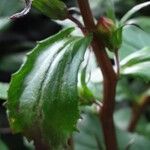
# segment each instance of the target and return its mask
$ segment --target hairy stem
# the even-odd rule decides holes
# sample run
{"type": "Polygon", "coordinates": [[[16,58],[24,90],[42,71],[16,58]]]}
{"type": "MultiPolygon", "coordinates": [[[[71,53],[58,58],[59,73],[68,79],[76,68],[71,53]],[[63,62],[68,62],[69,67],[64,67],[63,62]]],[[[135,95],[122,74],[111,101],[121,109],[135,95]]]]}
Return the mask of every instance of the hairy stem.
{"type": "MultiPolygon", "coordinates": [[[[101,41],[101,39],[94,33],[93,34],[93,38],[92,47],[102,72],[104,81],[103,84],[103,89],[104,87],[103,94],[103,105],[99,113],[99,117],[101,121],[103,130],[106,148],[108,150],[117,150],[117,143],[115,130],[113,118],[113,115],[115,103],[115,97],[117,80],[117,76],[114,70],[113,69],[111,62],[105,50],[105,48],[101,41]]],[[[88,0],[78,0],[79,7],[82,15],[85,26],[89,33],[90,32],[94,32],[95,29],[95,25],[92,13],[89,5],[88,0]]]]}
{"type": "Polygon", "coordinates": [[[150,96],[143,96],[139,104],[138,104],[133,107],[133,111],[130,123],[129,122],[128,131],[130,132],[134,132],[134,131],[139,120],[142,113],[145,109],[146,107],[150,105],[150,96]]]}

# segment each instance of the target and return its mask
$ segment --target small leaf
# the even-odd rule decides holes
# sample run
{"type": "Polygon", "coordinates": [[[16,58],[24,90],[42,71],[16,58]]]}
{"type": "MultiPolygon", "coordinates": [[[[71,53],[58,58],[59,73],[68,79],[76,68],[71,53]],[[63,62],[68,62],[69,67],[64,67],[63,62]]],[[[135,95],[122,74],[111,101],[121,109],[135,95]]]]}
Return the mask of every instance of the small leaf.
{"type": "Polygon", "coordinates": [[[83,60],[85,51],[91,40],[91,36],[85,37],[74,37],[69,34],[73,31],[73,28],[68,28],[53,36],[39,43],[28,56],[26,61],[22,67],[17,73],[13,75],[10,86],[8,94],[8,100],[7,105],[9,122],[12,129],[15,133],[22,132],[30,139],[35,139],[37,135],[41,135],[43,139],[53,147],[57,149],[65,143],[69,135],[74,131],[77,121],[79,117],[78,102],[77,79],[78,71],[80,64],[83,60]]]}
{"type": "Polygon", "coordinates": [[[113,22],[116,22],[116,18],[114,5],[114,1],[112,0],[108,0],[106,1],[107,3],[107,8],[108,6],[107,10],[106,15],[107,13],[107,17],[113,20],[113,22]]]}
{"type": "MultiPolygon", "coordinates": [[[[114,51],[119,49],[121,46],[122,42],[122,38],[123,26],[119,27],[114,31],[112,35],[112,40],[111,38],[112,41],[112,43],[113,47],[112,45],[113,49],[112,50],[114,51]]],[[[110,50],[111,50],[111,49],[110,48],[110,50]]]]}
{"type": "Polygon", "coordinates": [[[0,99],[2,99],[6,100],[7,98],[7,91],[9,87],[9,84],[5,83],[0,83],[0,99]]]}
{"type": "Polygon", "coordinates": [[[121,22],[122,23],[124,24],[130,17],[141,9],[146,7],[150,5],[150,2],[145,2],[140,4],[139,4],[135,6],[130,10],[122,17],[121,22]]]}
{"type": "Polygon", "coordinates": [[[81,71],[81,75],[80,79],[79,83],[80,81],[81,87],[80,85],[78,89],[79,93],[80,99],[80,104],[83,105],[89,105],[87,104],[91,105],[94,101],[95,99],[93,94],[89,88],[88,88],[86,80],[87,69],[87,65],[85,66],[84,67],[81,71]]]}
{"type": "Polygon", "coordinates": [[[65,3],[60,0],[49,0],[45,1],[41,0],[33,0],[32,4],[33,6],[34,7],[40,11],[44,14],[51,18],[52,19],[58,19],[62,20],[66,19],[66,18],[68,14],[67,8],[65,4],[65,3]]]}

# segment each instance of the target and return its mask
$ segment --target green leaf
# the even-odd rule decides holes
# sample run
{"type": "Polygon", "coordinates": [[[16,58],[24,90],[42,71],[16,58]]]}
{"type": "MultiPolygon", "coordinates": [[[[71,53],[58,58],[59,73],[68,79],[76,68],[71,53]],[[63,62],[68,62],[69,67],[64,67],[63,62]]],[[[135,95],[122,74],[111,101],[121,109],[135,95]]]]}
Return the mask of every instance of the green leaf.
{"type": "Polygon", "coordinates": [[[121,74],[125,75],[129,75],[139,77],[143,79],[145,80],[143,81],[150,81],[150,72],[149,68],[150,64],[150,54],[149,52],[150,48],[148,47],[149,48],[145,48],[139,51],[135,52],[131,54],[127,57],[122,60],[120,64],[121,64],[121,74]]]}
{"type": "Polygon", "coordinates": [[[117,50],[121,47],[122,41],[122,35],[123,27],[119,27],[113,32],[112,39],[110,41],[112,40],[113,50],[114,52],[117,48],[117,50]]]}
{"type": "Polygon", "coordinates": [[[6,101],[7,97],[7,93],[9,86],[9,84],[5,83],[0,83],[0,99],[5,99],[6,101]]]}
{"type": "Polygon", "coordinates": [[[68,28],[53,36],[43,41],[39,42],[37,46],[28,56],[26,61],[22,67],[17,73],[12,76],[12,78],[8,94],[8,103],[7,101],[8,116],[12,130],[16,133],[18,132],[22,132],[28,137],[32,139],[36,138],[37,134],[42,136],[43,139],[53,147],[58,147],[65,143],[66,139],[75,129],[76,123],[79,117],[78,102],[77,79],[78,71],[80,64],[83,60],[85,51],[91,40],[91,36],[85,37],[74,37],[69,34],[73,31],[73,28],[68,28]]]}
{"type": "Polygon", "coordinates": [[[149,33],[150,33],[150,18],[145,16],[141,16],[139,17],[133,18],[128,21],[127,23],[130,24],[136,24],[140,26],[144,31],[144,32],[149,33]]]}
{"type": "Polygon", "coordinates": [[[116,18],[114,5],[114,1],[112,0],[106,0],[107,6],[107,10],[106,8],[107,12],[106,10],[107,17],[113,20],[113,22],[116,22],[116,18]]]}
{"type": "Polygon", "coordinates": [[[67,8],[65,4],[66,3],[61,2],[63,1],[57,0],[49,0],[45,1],[41,0],[34,0],[32,3],[33,6],[44,14],[46,15],[52,19],[59,19],[61,20],[66,19],[68,13],[67,12],[67,8]]]}
{"type": "Polygon", "coordinates": [[[130,17],[141,9],[146,7],[150,5],[150,2],[145,2],[140,4],[139,4],[135,6],[130,10],[122,17],[121,22],[122,23],[124,24],[130,17]]]}
{"type": "Polygon", "coordinates": [[[95,99],[93,94],[89,88],[88,88],[86,80],[87,70],[87,64],[86,67],[85,65],[81,71],[81,76],[79,82],[81,84],[78,88],[80,99],[80,104],[82,105],[86,105],[90,104],[88,105],[92,104],[95,99]]]}

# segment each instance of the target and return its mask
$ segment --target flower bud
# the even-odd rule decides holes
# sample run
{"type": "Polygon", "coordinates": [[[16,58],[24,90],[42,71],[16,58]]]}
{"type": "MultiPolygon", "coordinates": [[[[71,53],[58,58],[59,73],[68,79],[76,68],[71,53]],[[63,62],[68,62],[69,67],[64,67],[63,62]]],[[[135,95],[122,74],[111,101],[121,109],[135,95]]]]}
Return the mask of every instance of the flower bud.
{"type": "Polygon", "coordinates": [[[103,42],[108,49],[113,52],[119,49],[121,45],[122,41],[122,27],[118,27],[118,29],[116,25],[113,21],[113,20],[110,19],[105,17],[100,17],[99,21],[98,19],[97,28],[97,32],[98,34],[101,38],[103,42]]]}
{"type": "Polygon", "coordinates": [[[99,32],[107,34],[111,34],[112,31],[115,30],[116,26],[115,28],[115,24],[111,19],[104,17],[100,17],[99,21],[98,19],[97,27],[99,32]]]}

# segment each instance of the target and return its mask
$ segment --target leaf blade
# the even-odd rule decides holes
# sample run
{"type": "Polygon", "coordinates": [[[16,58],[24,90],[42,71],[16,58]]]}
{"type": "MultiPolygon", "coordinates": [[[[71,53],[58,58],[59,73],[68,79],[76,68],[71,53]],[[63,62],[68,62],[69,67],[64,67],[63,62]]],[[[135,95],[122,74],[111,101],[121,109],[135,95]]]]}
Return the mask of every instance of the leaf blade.
{"type": "Polygon", "coordinates": [[[84,53],[91,40],[91,37],[74,37],[70,36],[71,31],[72,33],[73,27],[68,29],[64,30],[56,35],[45,40],[39,43],[37,47],[29,54],[26,62],[20,70],[14,75],[12,79],[11,84],[9,91],[9,97],[7,105],[8,111],[8,115],[11,127],[15,132],[23,132],[28,138],[34,139],[38,131],[47,142],[52,146],[56,147],[65,143],[66,138],[73,132],[77,121],[79,117],[78,103],[77,82],[77,75],[80,64],[83,59],[84,53]]]}

